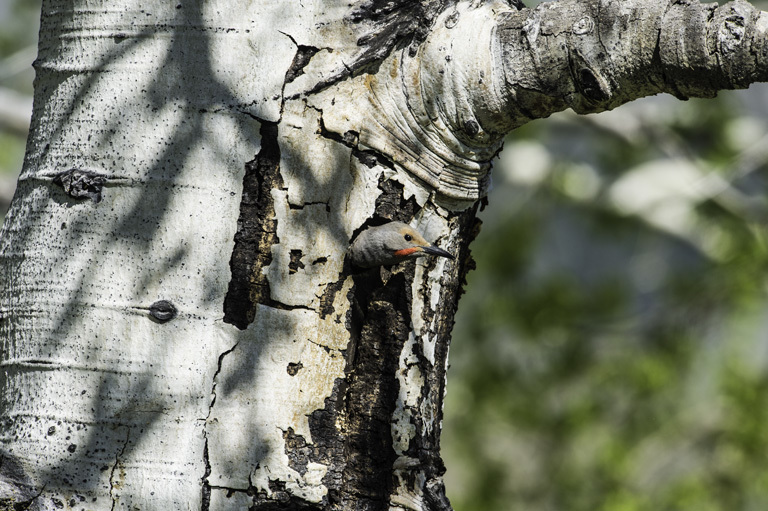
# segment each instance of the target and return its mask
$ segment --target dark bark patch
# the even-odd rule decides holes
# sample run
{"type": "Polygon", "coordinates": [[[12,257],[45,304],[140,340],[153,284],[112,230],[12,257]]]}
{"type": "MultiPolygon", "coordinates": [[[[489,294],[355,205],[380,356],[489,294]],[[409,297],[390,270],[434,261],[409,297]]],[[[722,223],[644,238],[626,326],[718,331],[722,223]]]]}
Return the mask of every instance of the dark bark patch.
{"type": "MultiPolygon", "coordinates": [[[[416,46],[426,39],[437,16],[455,4],[455,0],[366,0],[360,4],[347,16],[347,20],[359,26],[365,27],[366,33],[358,39],[357,43],[361,50],[357,57],[349,64],[350,72],[354,74],[365,71],[367,67],[384,60],[396,46],[412,45],[410,53],[414,57],[416,46]]],[[[509,5],[518,9],[524,7],[519,0],[508,0],[509,5]]],[[[455,23],[456,14],[452,14],[446,21],[447,26],[455,23]]]]}
{"type": "Polygon", "coordinates": [[[234,239],[235,243],[230,262],[232,276],[224,303],[224,321],[244,330],[253,320],[255,316],[256,304],[273,304],[268,280],[261,270],[272,262],[271,246],[279,242],[277,235],[277,222],[271,190],[284,187],[279,165],[280,161],[280,150],[278,140],[278,128],[276,123],[262,121],[261,130],[261,150],[254,160],[246,164],[238,227],[234,239]]]}
{"type": "Polygon", "coordinates": [[[320,298],[320,306],[318,311],[322,320],[334,313],[335,309],[333,303],[338,292],[343,286],[346,279],[344,275],[347,272],[342,272],[342,277],[337,281],[327,284],[325,290],[320,298]]]}
{"type": "Polygon", "coordinates": [[[95,172],[73,168],[59,173],[53,178],[53,183],[63,188],[64,192],[71,197],[77,199],[89,199],[96,203],[100,202],[102,198],[102,190],[104,185],[107,181],[107,177],[95,172]]]}
{"type": "Polygon", "coordinates": [[[326,465],[328,469],[322,482],[328,489],[328,493],[323,500],[323,508],[327,509],[328,504],[332,506],[339,502],[338,495],[343,481],[342,476],[344,464],[344,440],[341,432],[337,429],[336,419],[343,411],[343,398],[347,383],[342,379],[336,379],[330,396],[325,399],[323,408],[313,412],[308,419],[312,443],[308,443],[304,437],[296,434],[292,428],[284,432],[285,452],[289,461],[289,466],[301,474],[305,474],[310,461],[326,465]]]}
{"type": "Polygon", "coordinates": [[[450,511],[452,508],[446,494],[446,490],[442,478],[434,478],[427,481],[424,488],[424,493],[425,499],[428,505],[427,509],[431,511],[450,511]]]}
{"type": "MultiPolygon", "coordinates": [[[[385,284],[363,275],[355,277],[355,302],[362,314],[355,321],[361,322],[352,329],[359,332],[359,339],[353,339],[354,351],[348,376],[348,389],[346,399],[346,421],[348,428],[346,440],[347,463],[343,471],[342,501],[356,502],[358,509],[388,509],[388,496],[393,488],[392,469],[396,456],[392,445],[391,424],[399,390],[399,384],[395,376],[398,366],[399,357],[410,331],[410,290],[409,279],[403,271],[391,276],[385,284]]],[[[407,265],[412,279],[413,263],[407,265]]]]}
{"type": "MultiPolygon", "coordinates": [[[[404,47],[410,45],[409,55],[414,56],[418,45],[425,40],[437,16],[457,2],[453,0],[366,0],[353,9],[346,18],[350,22],[360,27],[365,33],[356,41],[361,50],[348,66],[350,74],[355,75],[369,70],[386,58],[395,47],[404,47]]],[[[512,5],[517,4],[519,0],[512,0],[512,5]]]]}
{"type": "Polygon", "coordinates": [[[305,266],[300,259],[303,257],[303,253],[300,249],[295,249],[290,251],[289,274],[295,274],[301,269],[305,268],[305,266]]]}
{"type": "Polygon", "coordinates": [[[286,369],[288,374],[291,376],[295,376],[303,367],[303,364],[300,362],[296,363],[289,363],[286,369]]]}
{"type": "Polygon", "coordinates": [[[211,468],[209,455],[208,441],[206,437],[205,441],[203,455],[205,466],[204,474],[202,478],[201,501],[201,511],[210,511],[211,493],[211,487],[208,480],[211,473],[211,468]]]}
{"type": "Polygon", "coordinates": [[[379,187],[383,192],[377,199],[375,208],[374,223],[368,225],[378,225],[393,221],[400,221],[405,223],[409,223],[420,209],[414,197],[407,200],[403,200],[403,193],[404,187],[401,183],[391,180],[380,180],[379,187]]]}
{"type": "Polygon", "coordinates": [[[285,84],[290,83],[303,74],[304,74],[303,70],[310,61],[313,56],[320,50],[316,47],[304,45],[298,45],[297,51],[291,64],[285,76],[285,84]]]}
{"type": "Polygon", "coordinates": [[[344,453],[344,439],[343,432],[338,430],[336,419],[344,410],[344,399],[347,389],[347,381],[338,377],[334,382],[333,390],[330,396],[324,400],[324,407],[311,413],[308,420],[313,446],[311,460],[328,466],[328,471],[321,482],[330,490],[327,496],[328,503],[333,504],[338,501],[338,493],[343,481],[344,453]]]}
{"type": "Polygon", "coordinates": [[[289,467],[295,470],[303,476],[306,474],[308,464],[313,454],[313,445],[307,443],[303,436],[295,434],[293,428],[290,428],[282,434],[285,442],[285,452],[288,457],[289,463],[289,467]]]}

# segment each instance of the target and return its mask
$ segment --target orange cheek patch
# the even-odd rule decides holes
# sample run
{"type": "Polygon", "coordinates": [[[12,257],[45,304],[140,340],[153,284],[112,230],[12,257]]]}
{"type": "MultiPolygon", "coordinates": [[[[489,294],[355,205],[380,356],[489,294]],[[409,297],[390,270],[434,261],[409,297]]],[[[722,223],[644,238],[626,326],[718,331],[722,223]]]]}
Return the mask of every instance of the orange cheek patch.
{"type": "Polygon", "coordinates": [[[410,248],[406,249],[398,250],[394,252],[394,255],[398,257],[406,257],[420,250],[419,248],[410,248]]]}

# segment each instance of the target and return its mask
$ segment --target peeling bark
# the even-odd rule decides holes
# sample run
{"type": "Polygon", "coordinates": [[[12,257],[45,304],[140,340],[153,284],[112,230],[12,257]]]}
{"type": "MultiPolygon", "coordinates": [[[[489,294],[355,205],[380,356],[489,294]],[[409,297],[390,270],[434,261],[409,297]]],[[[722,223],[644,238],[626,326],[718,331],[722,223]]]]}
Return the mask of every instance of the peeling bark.
{"type": "Polygon", "coordinates": [[[439,437],[451,327],[465,276],[473,267],[468,247],[480,227],[475,215],[487,190],[491,163],[509,130],[568,107],[580,112],[598,112],[648,94],[671,92],[679,97],[702,96],[765,79],[767,17],[741,0],[718,7],[689,1],[613,0],[561,0],[525,10],[517,1],[329,2],[194,4],[147,3],[140,11],[123,2],[45,1],[33,122],[19,189],[0,236],[0,363],[5,374],[0,391],[0,503],[48,509],[83,502],[93,509],[166,509],[447,510],[439,437]],[[349,244],[364,228],[396,220],[409,223],[458,258],[425,259],[359,272],[344,259],[349,244]]]}
{"type": "Polygon", "coordinates": [[[269,304],[271,300],[269,282],[261,270],[272,262],[271,246],[278,243],[275,212],[271,190],[284,188],[279,170],[280,152],[277,137],[277,125],[273,123],[263,122],[261,126],[261,150],[254,160],[246,165],[237,231],[235,235],[235,244],[230,262],[232,277],[224,304],[224,321],[243,329],[254,320],[255,304],[269,304]]]}

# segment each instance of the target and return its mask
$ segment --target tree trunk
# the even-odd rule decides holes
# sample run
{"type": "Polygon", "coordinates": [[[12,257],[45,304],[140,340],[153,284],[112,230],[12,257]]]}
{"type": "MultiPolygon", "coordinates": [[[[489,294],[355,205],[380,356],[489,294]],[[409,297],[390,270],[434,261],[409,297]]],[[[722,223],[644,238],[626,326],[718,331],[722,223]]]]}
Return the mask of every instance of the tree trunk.
{"type": "Polygon", "coordinates": [[[315,1],[272,3],[238,1],[186,4],[45,0],[43,9],[33,118],[23,173],[0,239],[0,323],[3,378],[0,390],[0,508],[58,509],[448,509],[439,444],[450,330],[464,278],[473,265],[468,248],[479,227],[475,214],[488,189],[490,165],[507,131],[570,106],[580,112],[601,111],[654,92],[704,96],[766,78],[766,15],[739,1],[720,7],[680,1],[562,1],[519,10],[516,2],[367,2],[356,5],[315,1]],[[426,259],[361,271],[344,258],[351,240],[365,228],[394,220],[410,223],[457,259],[426,259]]]}

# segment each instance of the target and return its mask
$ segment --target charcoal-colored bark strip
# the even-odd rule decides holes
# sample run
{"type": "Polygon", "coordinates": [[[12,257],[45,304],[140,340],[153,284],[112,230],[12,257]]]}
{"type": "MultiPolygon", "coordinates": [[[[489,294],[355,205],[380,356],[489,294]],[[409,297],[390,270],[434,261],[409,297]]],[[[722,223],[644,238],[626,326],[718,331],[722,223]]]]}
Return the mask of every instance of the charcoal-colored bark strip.
{"type": "Polygon", "coordinates": [[[280,172],[280,153],[277,123],[262,121],[261,133],[261,150],[254,160],[246,164],[238,227],[234,240],[235,244],[230,261],[230,267],[232,276],[224,303],[224,321],[244,330],[254,320],[256,304],[271,304],[271,299],[269,282],[260,270],[271,263],[271,246],[279,241],[277,235],[277,222],[271,190],[283,188],[283,181],[280,172]]]}
{"type": "Polygon", "coordinates": [[[295,249],[290,251],[289,274],[293,274],[298,272],[300,270],[305,268],[304,264],[301,260],[303,256],[303,251],[299,249],[295,249]]]}

